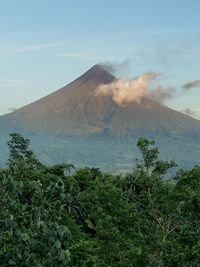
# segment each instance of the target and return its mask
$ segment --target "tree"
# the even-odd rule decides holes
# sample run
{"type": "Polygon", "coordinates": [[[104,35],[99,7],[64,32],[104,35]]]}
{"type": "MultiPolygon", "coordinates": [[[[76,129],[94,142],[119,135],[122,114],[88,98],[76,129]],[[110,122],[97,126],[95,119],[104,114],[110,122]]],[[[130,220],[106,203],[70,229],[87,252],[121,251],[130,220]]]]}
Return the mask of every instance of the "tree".
{"type": "Polygon", "coordinates": [[[29,148],[30,141],[18,134],[11,134],[11,139],[8,143],[10,151],[9,163],[6,168],[0,170],[0,186],[1,190],[0,207],[0,266],[27,266],[96,267],[127,267],[148,266],[162,267],[166,266],[189,267],[200,266],[200,181],[200,167],[196,166],[190,170],[179,170],[174,179],[166,179],[165,172],[176,164],[172,161],[159,161],[158,156],[159,152],[154,142],[144,138],[139,139],[138,146],[142,154],[143,160],[131,173],[123,174],[102,173],[99,169],[86,167],[76,170],[73,165],[64,163],[51,166],[46,166],[40,162],[29,148]]]}
{"type": "Polygon", "coordinates": [[[9,149],[10,155],[8,160],[8,164],[11,170],[12,169],[14,172],[15,167],[20,165],[20,164],[33,169],[41,167],[43,167],[41,163],[37,159],[34,154],[29,148],[30,144],[30,140],[24,137],[18,133],[11,133],[10,135],[11,139],[7,142],[9,149]]]}
{"type": "Polygon", "coordinates": [[[149,170],[150,168],[155,166],[155,161],[157,160],[159,152],[157,147],[154,147],[155,141],[151,140],[149,140],[146,138],[140,137],[137,143],[137,145],[142,155],[143,161],[144,166],[146,169],[147,174],[149,174],[149,170]]]}
{"type": "Polygon", "coordinates": [[[37,160],[33,152],[29,149],[30,141],[18,134],[11,134],[11,139],[8,143],[10,151],[9,165],[7,169],[0,171],[0,184],[2,195],[0,202],[0,216],[1,220],[0,241],[0,266],[69,266],[72,258],[70,251],[76,240],[81,238],[81,233],[78,226],[75,222],[74,212],[69,210],[68,200],[71,193],[68,188],[73,186],[70,184],[63,170],[65,168],[69,169],[71,165],[52,166],[52,168],[46,167],[37,160]]]}
{"type": "Polygon", "coordinates": [[[137,145],[141,153],[143,160],[143,161],[142,165],[138,165],[140,168],[144,166],[148,175],[154,174],[161,175],[165,174],[170,168],[177,166],[177,165],[174,160],[168,161],[164,161],[158,160],[159,151],[157,147],[154,147],[155,143],[156,142],[152,140],[148,140],[147,138],[140,137],[137,143],[137,145]]]}

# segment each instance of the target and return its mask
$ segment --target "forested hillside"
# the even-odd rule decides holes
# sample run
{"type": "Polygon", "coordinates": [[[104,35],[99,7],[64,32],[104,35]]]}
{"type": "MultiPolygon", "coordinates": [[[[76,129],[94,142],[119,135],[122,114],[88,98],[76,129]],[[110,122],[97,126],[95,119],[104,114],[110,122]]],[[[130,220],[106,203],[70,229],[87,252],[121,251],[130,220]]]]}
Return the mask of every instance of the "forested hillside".
{"type": "Polygon", "coordinates": [[[15,266],[38,267],[42,266],[101,267],[129,267],[138,266],[159,267],[170,266],[185,267],[200,266],[200,166],[194,166],[190,171],[179,170],[173,177],[169,177],[168,170],[176,166],[175,161],[159,161],[159,152],[153,141],[143,138],[139,139],[137,145],[143,160],[138,161],[133,171],[126,174],[116,175],[102,172],[98,169],[88,167],[77,169],[69,163],[47,166],[40,162],[29,148],[30,141],[19,134],[11,134],[8,144],[10,154],[6,168],[0,169],[0,186],[1,190],[0,209],[0,266],[15,266]]]}

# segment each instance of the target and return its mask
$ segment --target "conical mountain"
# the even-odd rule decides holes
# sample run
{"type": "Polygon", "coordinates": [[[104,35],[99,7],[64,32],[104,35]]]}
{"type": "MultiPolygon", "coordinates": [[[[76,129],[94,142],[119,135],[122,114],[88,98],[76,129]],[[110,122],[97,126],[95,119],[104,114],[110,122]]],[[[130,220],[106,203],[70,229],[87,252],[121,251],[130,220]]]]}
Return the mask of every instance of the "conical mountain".
{"type": "MultiPolygon", "coordinates": [[[[95,65],[80,77],[66,86],[43,98],[6,115],[0,117],[0,150],[6,152],[6,147],[1,143],[6,143],[9,132],[19,132],[31,139],[34,150],[42,161],[47,163],[64,162],[70,162],[79,166],[87,165],[92,166],[97,166],[108,170],[115,169],[126,170],[133,167],[134,157],[138,157],[137,153],[137,149],[135,145],[139,136],[151,137],[162,149],[161,153],[164,159],[170,159],[173,157],[183,167],[189,167],[199,163],[200,153],[198,146],[200,142],[200,121],[194,119],[179,112],[173,110],[151,99],[144,98],[138,103],[136,102],[121,106],[115,103],[111,96],[96,95],[96,89],[103,84],[108,84],[118,79],[99,65],[95,65]]],[[[0,153],[0,164],[4,164],[5,154],[0,153]]]]}
{"type": "Polygon", "coordinates": [[[63,133],[69,134],[76,133],[81,133],[93,131],[96,119],[98,121],[98,114],[100,106],[104,105],[104,100],[95,98],[94,89],[101,84],[111,83],[116,78],[110,74],[100,65],[95,65],[80,77],[66,86],[47,96],[4,116],[0,116],[0,124],[4,124],[4,128],[16,129],[14,130],[22,129],[27,131],[36,132],[63,133]]]}
{"type": "Polygon", "coordinates": [[[105,133],[114,136],[129,136],[137,134],[142,135],[148,133],[155,135],[163,134],[170,135],[196,134],[200,132],[200,121],[194,119],[179,112],[173,110],[155,101],[148,99],[144,99],[139,103],[131,103],[123,107],[118,105],[108,96],[96,96],[95,91],[99,85],[111,83],[117,78],[108,72],[100,65],[95,65],[89,70],[73,82],[51,94],[41,99],[11,113],[0,117],[0,127],[11,130],[24,130],[28,132],[59,134],[69,135],[74,134],[82,135],[99,134],[105,133]]]}

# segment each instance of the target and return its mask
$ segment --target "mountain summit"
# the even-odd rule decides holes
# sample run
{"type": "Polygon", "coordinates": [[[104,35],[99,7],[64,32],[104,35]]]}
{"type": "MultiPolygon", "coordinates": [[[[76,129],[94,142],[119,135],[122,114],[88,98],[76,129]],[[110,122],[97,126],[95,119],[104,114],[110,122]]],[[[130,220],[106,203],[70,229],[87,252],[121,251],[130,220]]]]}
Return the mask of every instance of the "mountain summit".
{"type": "Polygon", "coordinates": [[[154,135],[171,135],[179,136],[187,134],[196,134],[200,132],[200,122],[179,112],[173,110],[155,101],[148,99],[144,99],[139,103],[130,103],[125,106],[117,105],[110,96],[96,95],[96,89],[103,84],[108,84],[118,79],[103,68],[103,65],[95,65],[81,76],[66,86],[43,98],[11,113],[0,117],[0,124],[1,128],[8,129],[14,131],[23,130],[27,132],[72,135],[106,134],[112,136],[129,136],[149,134],[154,135]]]}
{"type": "Polygon", "coordinates": [[[110,83],[115,79],[117,79],[114,76],[107,71],[105,69],[102,65],[98,64],[96,64],[76,80],[74,81],[78,81],[77,80],[82,83],[85,83],[89,81],[91,82],[92,80],[99,84],[99,85],[103,83],[106,84],[110,83]]]}

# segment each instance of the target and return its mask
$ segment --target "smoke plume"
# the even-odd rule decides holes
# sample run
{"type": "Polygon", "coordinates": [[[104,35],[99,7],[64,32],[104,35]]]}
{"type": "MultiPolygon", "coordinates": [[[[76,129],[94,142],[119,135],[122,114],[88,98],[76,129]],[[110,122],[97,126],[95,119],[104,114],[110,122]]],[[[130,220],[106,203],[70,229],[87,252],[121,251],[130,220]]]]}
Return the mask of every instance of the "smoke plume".
{"type": "Polygon", "coordinates": [[[102,63],[99,63],[99,65],[101,65],[104,69],[110,73],[114,74],[115,75],[123,75],[128,73],[130,69],[131,61],[129,60],[123,60],[125,61],[115,62],[106,61],[102,63]]]}
{"type": "Polygon", "coordinates": [[[169,87],[165,88],[160,85],[158,87],[152,90],[150,90],[148,91],[146,96],[149,98],[150,98],[158,102],[163,103],[168,99],[174,98],[173,97],[176,91],[176,89],[172,87],[169,87]]]}
{"type": "Polygon", "coordinates": [[[197,80],[189,82],[184,85],[183,86],[184,89],[187,90],[195,88],[199,88],[198,87],[200,88],[200,80],[197,80]]]}
{"type": "Polygon", "coordinates": [[[98,95],[111,96],[114,101],[120,106],[124,106],[130,103],[137,102],[139,103],[141,99],[145,97],[153,99],[157,101],[162,102],[166,100],[167,98],[171,98],[175,90],[172,88],[168,88],[166,89],[161,86],[159,86],[156,88],[151,90],[150,87],[151,83],[161,74],[158,72],[148,72],[134,79],[128,80],[119,79],[109,84],[104,84],[99,86],[96,91],[96,95],[98,95]]]}

